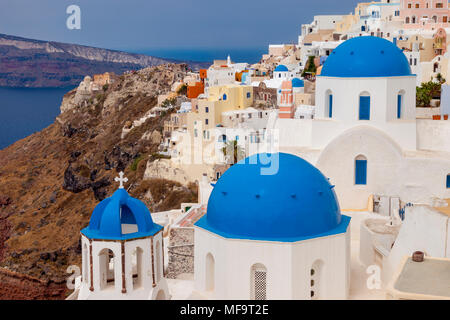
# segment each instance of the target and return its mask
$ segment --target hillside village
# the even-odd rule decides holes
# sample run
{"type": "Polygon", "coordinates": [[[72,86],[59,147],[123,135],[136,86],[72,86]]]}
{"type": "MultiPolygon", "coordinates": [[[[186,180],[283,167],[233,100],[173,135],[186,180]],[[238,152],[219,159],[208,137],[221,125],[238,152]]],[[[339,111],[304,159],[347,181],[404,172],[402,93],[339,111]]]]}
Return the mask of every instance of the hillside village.
{"type": "MultiPolygon", "coordinates": [[[[196,72],[183,65],[165,65],[117,75],[110,73],[85,77],[78,87],[66,95],[56,124],[66,137],[97,141],[88,148],[101,148],[102,153],[89,152],[81,157],[71,151],[62,187],[73,202],[84,192],[89,192],[89,225],[86,212],[71,234],[82,241],[69,244],[78,251],[67,259],[82,264],[82,272],[69,299],[450,299],[450,139],[450,87],[447,83],[450,68],[447,35],[450,30],[450,9],[447,0],[382,0],[359,4],[350,15],[316,15],[312,22],[301,26],[297,44],[272,44],[257,64],[234,62],[230,56],[196,72]],[[373,268],[380,271],[379,287],[371,288],[365,284],[373,268]],[[155,182],[169,185],[171,202],[154,186],[155,182]],[[272,167],[277,166],[272,174],[259,174],[272,167]],[[417,273],[428,280],[417,283],[417,273]],[[120,212],[120,220],[107,220],[120,212]],[[101,126],[114,126],[103,133],[101,126]],[[84,117],[91,114],[89,126],[84,117]]],[[[7,265],[20,264],[20,256],[7,265]]],[[[19,242],[10,239],[9,247],[19,242]]]]}

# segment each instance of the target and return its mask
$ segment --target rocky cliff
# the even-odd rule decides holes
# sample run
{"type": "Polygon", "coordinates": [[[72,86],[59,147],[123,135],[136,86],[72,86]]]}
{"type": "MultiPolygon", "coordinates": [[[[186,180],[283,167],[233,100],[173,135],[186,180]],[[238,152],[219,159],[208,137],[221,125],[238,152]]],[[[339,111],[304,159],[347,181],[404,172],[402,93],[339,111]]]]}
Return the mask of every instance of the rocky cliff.
{"type": "MultiPolygon", "coordinates": [[[[107,72],[114,72],[119,75],[128,70],[135,70],[167,63],[174,62],[174,60],[158,58],[149,56],[78,45],[28,39],[0,34],[0,86],[11,87],[67,87],[76,85],[88,74],[97,74],[107,72]]],[[[194,69],[203,67],[204,63],[189,62],[189,66],[194,69]]]]}
{"type": "MultiPolygon", "coordinates": [[[[170,110],[154,117],[144,117],[157,104],[157,95],[169,91],[172,84],[186,75],[187,65],[168,64],[144,69],[137,72],[121,76],[117,81],[100,91],[93,92],[82,101],[76,101],[77,89],[65,94],[61,113],[52,125],[0,151],[0,267],[8,270],[44,281],[39,286],[63,284],[68,266],[73,264],[81,266],[80,230],[87,225],[93,209],[102,200],[113,193],[117,186],[113,181],[118,172],[123,170],[128,178],[127,188],[129,193],[145,202],[152,212],[178,208],[182,202],[197,202],[197,188],[195,184],[183,185],[178,182],[161,179],[143,180],[144,173],[148,163],[161,157],[157,153],[164,121],[170,116],[170,110]],[[123,130],[136,120],[144,118],[145,122],[135,127],[123,137],[123,130]]],[[[4,282],[12,285],[25,282],[16,278],[4,282]]],[[[61,297],[60,291],[47,288],[56,297],[61,297]]],[[[21,294],[26,289],[15,288],[14,292],[21,294]]],[[[43,288],[35,297],[44,297],[43,288]]],[[[31,280],[26,278],[25,288],[31,280]]]]}

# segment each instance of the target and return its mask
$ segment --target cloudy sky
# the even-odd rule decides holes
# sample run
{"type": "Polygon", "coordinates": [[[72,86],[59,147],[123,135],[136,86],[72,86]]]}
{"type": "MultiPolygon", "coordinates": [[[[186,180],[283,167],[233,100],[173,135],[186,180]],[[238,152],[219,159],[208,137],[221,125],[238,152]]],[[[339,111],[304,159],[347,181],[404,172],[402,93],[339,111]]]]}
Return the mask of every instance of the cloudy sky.
{"type": "Polygon", "coordinates": [[[314,15],[325,14],[348,14],[353,10],[358,0],[229,0],[225,1],[213,0],[0,0],[0,33],[20,36],[37,39],[67,42],[114,49],[137,50],[152,48],[210,48],[265,47],[270,43],[296,43],[301,24],[311,22],[314,15]],[[74,4],[81,8],[81,30],[67,30],[66,21],[69,16],[66,12],[67,7],[74,4]]]}

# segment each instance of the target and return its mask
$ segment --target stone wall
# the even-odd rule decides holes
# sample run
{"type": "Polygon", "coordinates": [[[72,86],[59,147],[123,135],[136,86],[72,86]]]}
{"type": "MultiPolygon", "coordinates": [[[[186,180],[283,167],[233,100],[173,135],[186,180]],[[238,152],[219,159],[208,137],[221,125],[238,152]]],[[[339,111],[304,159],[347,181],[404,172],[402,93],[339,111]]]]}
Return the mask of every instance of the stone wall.
{"type": "Polygon", "coordinates": [[[194,228],[174,228],[170,230],[169,245],[168,249],[169,255],[169,261],[167,273],[167,278],[176,279],[180,274],[189,273],[194,274],[194,228]]]}
{"type": "Polygon", "coordinates": [[[65,282],[60,283],[56,283],[52,281],[45,281],[25,275],[13,272],[6,269],[0,269],[0,300],[65,300],[67,288],[65,282]]]}

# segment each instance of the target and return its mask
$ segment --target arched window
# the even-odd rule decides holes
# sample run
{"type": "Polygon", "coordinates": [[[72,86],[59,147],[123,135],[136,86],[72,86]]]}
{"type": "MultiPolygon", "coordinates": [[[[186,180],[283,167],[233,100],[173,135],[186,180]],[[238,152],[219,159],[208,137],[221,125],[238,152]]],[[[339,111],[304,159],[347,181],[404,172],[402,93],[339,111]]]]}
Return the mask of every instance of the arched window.
{"type": "Polygon", "coordinates": [[[413,16],[411,22],[413,24],[417,23],[416,22],[416,18],[417,17],[413,16]]]}
{"type": "Polygon", "coordinates": [[[260,264],[254,264],[251,268],[251,300],[267,300],[267,269],[264,265],[260,264]]]}
{"type": "Polygon", "coordinates": [[[370,120],[370,95],[368,92],[364,92],[360,94],[359,101],[359,120],[370,120]]]}
{"type": "Polygon", "coordinates": [[[323,272],[323,261],[321,260],[316,260],[312,265],[310,271],[310,294],[311,300],[317,300],[321,298],[322,298],[322,291],[321,286],[323,286],[323,280],[322,282],[323,272]]]}
{"type": "Polygon", "coordinates": [[[356,157],[355,162],[355,185],[366,185],[367,183],[367,159],[364,155],[360,155],[356,157]]]}
{"type": "Polygon", "coordinates": [[[161,248],[160,241],[157,241],[155,251],[156,249],[156,281],[158,282],[161,278],[161,270],[163,266],[162,267],[161,256],[161,248]]]}
{"type": "Polygon", "coordinates": [[[333,95],[331,90],[327,90],[326,94],[325,109],[325,116],[329,118],[332,118],[333,110],[333,95]]]}
{"type": "Polygon", "coordinates": [[[397,119],[401,119],[404,114],[404,90],[402,90],[398,93],[397,98],[397,119]]]}
{"type": "Polygon", "coordinates": [[[225,142],[223,143],[227,142],[227,138],[225,134],[221,135],[220,134],[218,141],[219,142],[225,142]]]}
{"type": "Polygon", "coordinates": [[[86,283],[88,283],[89,277],[89,261],[88,248],[86,244],[84,244],[83,247],[83,281],[86,283]]]}
{"type": "Polygon", "coordinates": [[[223,94],[223,99],[221,100],[226,101],[227,99],[227,95],[225,94],[223,94]]]}
{"type": "Polygon", "coordinates": [[[141,287],[143,283],[143,272],[142,274],[143,266],[143,251],[140,247],[136,247],[132,255],[132,262],[133,288],[135,289],[141,287]]]}
{"type": "Polygon", "coordinates": [[[407,24],[411,23],[410,22],[410,18],[408,17],[406,17],[405,22],[407,24]]]}
{"type": "Polygon", "coordinates": [[[206,257],[206,270],[205,274],[206,278],[205,285],[206,291],[213,291],[215,288],[215,261],[213,255],[209,252],[206,257]]]}
{"type": "Polygon", "coordinates": [[[99,258],[100,285],[101,290],[112,287],[115,287],[115,256],[112,250],[105,248],[99,252],[98,258],[99,258]]]}
{"type": "Polygon", "coordinates": [[[437,23],[438,19],[437,16],[433,16],[432,19],[434,23],[437,23]]]}
{"type": "Polygon", "coordinates": [[[446,180],[446,188],[449,189],[450,187],[450,174],[448,174],[446,180]]]}

